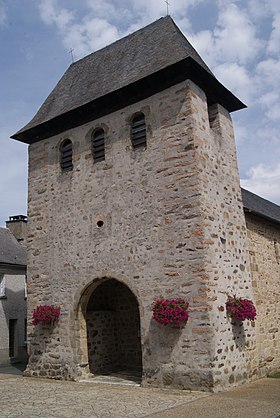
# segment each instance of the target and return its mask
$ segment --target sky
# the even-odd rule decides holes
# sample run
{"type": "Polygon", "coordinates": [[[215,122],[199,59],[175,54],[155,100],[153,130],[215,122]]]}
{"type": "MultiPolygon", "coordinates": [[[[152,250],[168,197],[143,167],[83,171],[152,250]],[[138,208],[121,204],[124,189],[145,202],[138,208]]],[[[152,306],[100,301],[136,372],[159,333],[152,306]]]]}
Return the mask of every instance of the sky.
{"type": "MultiPolygon", "coordinates": [[[[167,6],[164,0],[0,0],[0,226],[4,226],[9,216],[27,213],[27,192],[28,146],[9,138],[31,119],[71,63],[72,57],[77,60],[150,23],[167,14],[167,6]]],[[[236,139],[238,162],[242,186],[280,206],[280,0],[169,0],[169,13],[179,27],[218,79],[242,101],[246,104],[249,108],[232,113],[236,139]]]]}

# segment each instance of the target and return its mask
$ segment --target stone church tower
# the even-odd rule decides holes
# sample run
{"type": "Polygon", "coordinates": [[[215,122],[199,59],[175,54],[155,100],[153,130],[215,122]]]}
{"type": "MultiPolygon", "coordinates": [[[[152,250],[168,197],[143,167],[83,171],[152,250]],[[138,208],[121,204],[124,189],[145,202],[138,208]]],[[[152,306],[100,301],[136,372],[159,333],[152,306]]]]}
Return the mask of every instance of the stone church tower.
{"type": "Polygon", "coordinates": [[[29,144],[28,275],[29,343],[29,362],[26,375],[71,379],[118,370],[139,372],[144,386],[171,387],[214,391],[250,380],[255,372],[255,338],[253,325],[248,322],[241,326],[232,325],[225,312],[226,292],[233,292],[243,297],[253,298],[246,242],[246,232],[232,123],[230,112],[246,107],[219,82],[170,18],[166,17],[72,64],[31,121],[12,137],[29,144]],[[185,297],[190,305],[190,317],[186,327],[179,329],[160,325],[152,319],[151,305],[158,296],[166,298],[185,297]],[[32,311],[39,304],[60,305],[62,314],[58,323],[53,329],[31,326],[32,311]]]}

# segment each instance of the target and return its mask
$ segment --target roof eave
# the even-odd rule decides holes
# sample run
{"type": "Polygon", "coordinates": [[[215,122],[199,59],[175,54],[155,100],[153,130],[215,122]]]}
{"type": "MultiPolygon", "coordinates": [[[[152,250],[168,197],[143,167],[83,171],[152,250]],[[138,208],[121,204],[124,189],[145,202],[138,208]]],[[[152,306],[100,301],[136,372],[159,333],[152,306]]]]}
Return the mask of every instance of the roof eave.
{"type": "Polygon", "coordinates": [[[244,206],[244,211],[253,215],[264,219],[274,224],[280,225],[280,221],[277,220],[273,218],[263,214],[261,212],[253,210],[253,209],[248,208],[244,206]]]}
{"type": "Polygon", "coordinates": [[[19,264],[11,263],[1,262],[0,260],[0,271],[3,270],[10,271],[12,272],[16,270],[22,272],[24,275],[26,272],[26,268],[27,270],[26,264],[19,264]]]}
{"type": "Polygon", "coordinates": [[[190,56],[180,61],[119,89],[97,98],[92,101],[78,107],[28,129],[24,130],[24,128],[11,136],[11,138],[28,144],[31,144],[50,137],[98,118],[144,99],[165,89],[181,82],[187,79],[191,79],[195,83],[205,92],[209,104],[219,103],[223,106],[230,112],[232,112],[246,107],[242,102],[227,89],[213,76],[203,68],[190,56]]]}

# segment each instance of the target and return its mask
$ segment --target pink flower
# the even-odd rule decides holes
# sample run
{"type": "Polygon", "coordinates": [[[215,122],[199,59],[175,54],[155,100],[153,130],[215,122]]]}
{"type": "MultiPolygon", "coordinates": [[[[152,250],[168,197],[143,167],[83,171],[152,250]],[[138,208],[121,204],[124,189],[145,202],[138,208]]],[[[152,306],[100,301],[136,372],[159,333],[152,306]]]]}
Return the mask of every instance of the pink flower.
{"type": "Polygon", "coordinates": [[[53,305],[39,305],[33,310],[32,323],[33,325],[37,325],[39,324],[41,325],[52,324],[58,321],[61,312],[60,311],[60,306],[56,307],[53,305]]]}
{"type": "Polygon", "coordinates": [[[252,301],[248,299],[242,298],[235,295],[232,296],[228,295],[228,299],[226,303],[226,308],[227,314],[231,317],[236,319],[240,321],[243,321],[247,319],[253,321],[255,320],[257,314],[256,313],[256,309],[252,301]]]}
{"type": "Polygon", "coordinates": [[[174,324],[179,327],[182,324],[186,324],[189,316],[187,309],[188,309],[189,303],[180,297],[176,299],[156,299],[153,304],[152,308],[153,312],[153,317],[156,321],[165,325],[170,324],[174,324]]]}

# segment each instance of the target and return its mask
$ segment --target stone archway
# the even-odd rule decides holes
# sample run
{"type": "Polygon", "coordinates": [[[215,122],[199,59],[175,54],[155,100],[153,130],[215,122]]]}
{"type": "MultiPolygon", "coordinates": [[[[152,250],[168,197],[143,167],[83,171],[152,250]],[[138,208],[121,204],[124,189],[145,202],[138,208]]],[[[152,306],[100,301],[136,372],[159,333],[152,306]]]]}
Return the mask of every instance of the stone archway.
{"type": "Polygon", "coordinates": [[[88,362],[90,372],[95,375],[99,375],[120,372],[124,374],[131,374],[140,375],[142,371],[142,358],[140,328],[140,319],[137,299],[126,285],[114,279],[108,279],[100,283],[92,292],[87,304],[85,315],[87,330],[88,362]]]}

